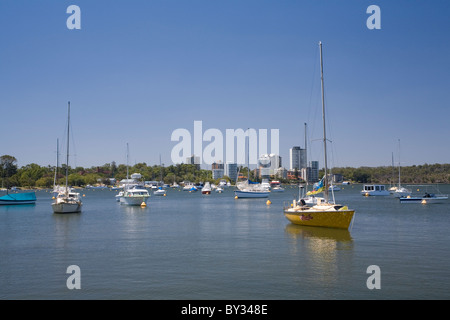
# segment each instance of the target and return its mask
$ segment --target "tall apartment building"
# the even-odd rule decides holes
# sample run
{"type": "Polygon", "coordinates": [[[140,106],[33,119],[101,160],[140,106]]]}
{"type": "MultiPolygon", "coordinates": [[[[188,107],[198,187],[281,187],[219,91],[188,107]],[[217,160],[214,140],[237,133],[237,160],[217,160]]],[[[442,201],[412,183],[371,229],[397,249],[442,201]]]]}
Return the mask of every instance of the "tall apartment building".
{"type": "Polygon", "coordinates": [[[193,155],[191,157],[187,157],[186,160],[186,164],[195,164],[198,170],[199,168],[200,170],[200,157],[193,155]]]}
{"type": "Polygon", "coordinates": [[[295,169],[300,170],[307,167],[306,158],[306,149],[303,149],[298,146],[293,146],[295,147],[290,148],[290,171],[297,170],[295,169]]]}
{"type": "Polygon", "coordinates": [[[225,173],[232,181],[236,182],[237,180],[238,170],[237,163],[228,162],[225,167],[225,173]]]}

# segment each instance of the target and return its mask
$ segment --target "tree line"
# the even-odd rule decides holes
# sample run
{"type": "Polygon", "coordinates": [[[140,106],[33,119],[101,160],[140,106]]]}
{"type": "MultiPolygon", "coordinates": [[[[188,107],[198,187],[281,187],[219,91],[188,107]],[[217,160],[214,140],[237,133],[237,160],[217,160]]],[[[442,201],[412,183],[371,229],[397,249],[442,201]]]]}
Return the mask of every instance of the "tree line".
{"type": "MultiPolygon", "coordinates": [[[[18,168],[16,158],[9,155],[0,156],[0,174],[2,181],[2,188],[9,188],[13,186],[25,187],[50,188],[55,184],[65,185],[66,164],[62,164],[58,169],[53,166],[43,166],[33,163],[18,168]]],[[[144,163],[139,163],[128,167],[128,176],[134,173],[140,173],[145,181],[163,181],[169,184],[176,182],[186,181],[190,181],[195,183],[208,181],[215,182],[212,178],[212,172],[209,170],[198,169],[196,165],[190,164],[182,164],[172,165],[167,167],[155,165],[151,166],[144,163]]],[[[68,175],[68,185],[75,186],[98,185],[96,184],[109,185],[113,182],[112,178],[118,181],[127,178],[127,166],[123,164],[117,165],[114,161],[100,166],[94,166],[89,168],[77,167],[67,167],[68,175]]],[[[228,180],[228,177],[222,177],[228,180]]]]}
{"type": "MultiPolygon", "coordinates": [[[[400,176],[401,184],[425,184],[450,183],[450,164],[425,164],[423,165],[419,165],[405,166],[400,168],[400,176]]],[[[369,183],[392,184],[398,184],[399,180],[399,169],[387,166],[383,166],[379,167],[365,167],[353,168],[349,167],[341,168],[332,168],[332,174],[340,174],[345,178],[343,179],[359,183],[369,183]]]]}
{"type": "MultiPolygon", "coordinates": [[[[63,164],[57,171],[55,166],[41,166],[34,163],[28,164],[19,168],[15,156],[3,155],[0,159],[0,173],[2,188],[9,188],[13,186],[22,187],[50,188],[55,184],[65,184],[65,173],[67,167],[63,164]]],[[[194,164],[180,164],[167,166],[149,165],[145,163],[138,163],[128,168],[129,176],[133,173],[140,173],[145,181],[162,181],[168,184],[176,182],[189,181],[196,183],[208,181],[212,183],[219,183],[213,179],[211,170],[200,169],[194,164]]],[[[79,167],[73,168],[68,166],[68,185],[81,187],[95,184],[111,185],[111,177],[119,181],[127,177],[127,166],[123,164],[117,165],[114,161],[100,166],[95,166],[88,168],[79,167]]],[[[371,183],[398,184],[398,168],[382,166],[383,167],[333,168],[332,174],[341,174],[343,179],[357,183],[371,183]]],[[[401,168],[401,184],[442,183],[450,183],[450,164],[426,164],[422,165],[405,166],[401,168]]],[[[283,183],[298,183],[298,181],[279,179],[283,183]]],[[[241,173],[246,176],[246,168],[240,168],[241,173]]],[[[250,178],[258,180],[251,174],[250,178]]],[[[227,176],[222,178],[229,180],[227,176]]]]}

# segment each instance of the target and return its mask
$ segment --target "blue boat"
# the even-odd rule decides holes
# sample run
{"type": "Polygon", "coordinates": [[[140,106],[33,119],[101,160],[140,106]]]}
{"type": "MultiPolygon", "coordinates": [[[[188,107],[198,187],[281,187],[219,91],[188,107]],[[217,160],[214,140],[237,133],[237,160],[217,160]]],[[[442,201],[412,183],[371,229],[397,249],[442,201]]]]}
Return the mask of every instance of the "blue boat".
{"type": "Polygon", "coordinates": [[[9,205],[30,204],[34,204],[36,201],[36,197],[35,192],[27,192],[23,193],[17,193],[7,194],[1,197],[0,198],[0,205],[9,205]]]}

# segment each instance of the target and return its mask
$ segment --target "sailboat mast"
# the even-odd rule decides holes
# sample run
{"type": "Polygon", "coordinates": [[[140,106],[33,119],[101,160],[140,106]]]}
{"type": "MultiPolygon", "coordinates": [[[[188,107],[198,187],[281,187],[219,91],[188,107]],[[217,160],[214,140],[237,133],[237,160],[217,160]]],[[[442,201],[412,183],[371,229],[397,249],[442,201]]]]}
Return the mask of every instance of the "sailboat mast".
{"type": "Polygon", "coordinates": [[[398,188],[400,188],[401,184],[401,177],[400,179],[401,175],[400,171],[401,166],[400,163],[401,165],[400,158],[400,139],[398,139],[399,156],[399,162],[398,167],[399,165],[398,180],[398,188]]]}
{"type": "Polygon", "coordinates": [[[247,145],[247,170],[248,168],[247,177],[247,182],[248,184],[250,180],[249,179],[250,174],[249,161],[249,148],[250,138],[249,133],[249,129],[248,127],[247,134],[248,132],[247,137],[248,138],[247,145]]]}
{"type": "Polygon", "coordinates": [[[69,141],[70,133],[69,135],[70,123],[70,100],[68,103],[68,119],[67,136],[67,146],[66,163],[66,191],[67,193],[68,181],[68,174],[69,156],[69,141]]]}
{"type": "Polygon", "coordinates": [[[56,163],[54,179],[54,187],[56,186],[57,178],[57,173],[59,165],[59,140],[57,137],[57,141],[56,156],[56,163]]]}
{"type": "Polygon", "coordinates": [[[127,154],[126,158],[127,166],[127,183],[128,185],[129,170],[129,151],[128,142],[127,145],[127,154]]]}
{"type": "Polygon", "coordinates": [[[322,43],[320,42],[319,41],[320,52],[320,56],[321,76],[321,80],[322,102],[322,110],[323,130],[323,134],[324,156],[324,194],[326,202],[328,202],[328,186],[327,165],[327,150],[326,129],[325,112],[324,91],[323,65],[322,43]]]}

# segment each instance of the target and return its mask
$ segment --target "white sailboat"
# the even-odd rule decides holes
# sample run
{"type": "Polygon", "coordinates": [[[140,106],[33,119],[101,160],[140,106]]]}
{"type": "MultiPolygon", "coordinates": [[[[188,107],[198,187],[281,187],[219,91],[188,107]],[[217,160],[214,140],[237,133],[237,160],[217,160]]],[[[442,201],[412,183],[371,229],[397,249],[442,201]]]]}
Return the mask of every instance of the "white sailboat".
{"type": "MultiPolygon", "coordinates": [[[[159,196],[166,196],[166,190],[160,185],[153,193],[154,195],[159,196]]],[[[160,156],[160,183],[163,183],[162,175],[162,171],[161,154],[160,156]]]]}
{"type": "Polygon", "coordinates": [[[295,224],[309,226],[324,227],[348,229],[349,226],[353,218],[354,210],[350,210],[347,206],[336,204],[332,201],[329,201],[328,192],[329,194],[328,185],[329,187],[327,168],[327,147],[325,113],[324,92],[323,69],[322,47],[322,43],[319,41],[320,53],[321,77],[322,99],[323,140],[324,152],[324,167],[323,190],[325,200],[324,202],[320,201],[314,206],[307,206],[294,200],[291,206],[284,208],[284,216],[290,221],[295,224]]]}
{"type": "Polygon", "coordinates": [[[57,191],[58,193],[52,204],[52,208],[54,213],[76,213],[81,211],[82,203],[81,199],[80,194],[71,189],[68,185],[68,176],[69,154],[69,143],[70,117],[70,101],[68,104],[68,116],[67,139],[67,144],[66,167],[66,176],[65,187],[54,188],[54,191],[57,191]]]}
{"type": "Polygon", "coordinates": [[[401,176],[400,153],[400,139],[398,139],[399,147],[399,155],[398,174],[398,185],[393,193],[396,198],[397,196],[397,198],[410,196],[412,194],[412,190],[408,189],[405,187],[401,186],[401,176]]]}
{"type": "Polygon", "coordinates": [[[248,150],[249,146],[249,141],[247,144],[247,163],[248,167],[247,172],[247,180],[236,183],[237,190],[234,191],[236,199],[243,198],[267,198],[269,195],[269,189],[261,184],[250,181],[249,176],[250,169],[249,168],[249,154],[248,150]]]}

